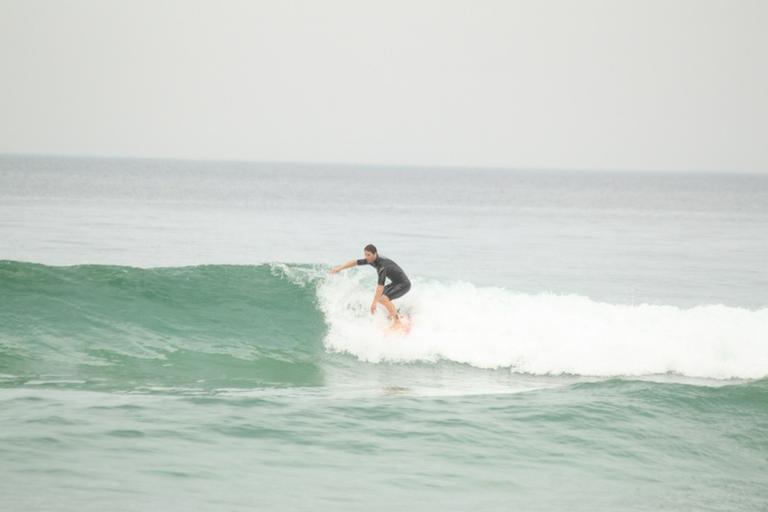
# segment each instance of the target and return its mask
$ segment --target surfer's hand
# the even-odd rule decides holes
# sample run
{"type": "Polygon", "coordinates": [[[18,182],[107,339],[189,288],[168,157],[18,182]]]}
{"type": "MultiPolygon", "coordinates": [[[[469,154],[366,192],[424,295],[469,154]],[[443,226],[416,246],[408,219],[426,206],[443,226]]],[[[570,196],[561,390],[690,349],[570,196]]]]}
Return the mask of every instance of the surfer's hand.
{"type": "Polygon", "coordinates": [[[333,267],[329,272],[331,274],[335,274],[339,272],[341,270],[337,267],[333,267]]]}
{"type": "Polygon", "coordinates": [[[371,314],[375,314],[377,306],[376,302],[373,302],[370,308],[371,314]]]}

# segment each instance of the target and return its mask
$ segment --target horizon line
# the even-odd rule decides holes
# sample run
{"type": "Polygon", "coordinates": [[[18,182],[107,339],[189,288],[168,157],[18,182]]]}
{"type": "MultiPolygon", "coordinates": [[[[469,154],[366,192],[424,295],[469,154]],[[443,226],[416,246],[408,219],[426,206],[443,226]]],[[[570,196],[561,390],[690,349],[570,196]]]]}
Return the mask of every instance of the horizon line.
{"type": "Polygon", "coordinates": [[[604,167],[593,168],[571,167],[517,166],[458,164],[413,164],[401,163],[391,164],[333,161],[293,160],[265,160],[215,157],[209,158],[178,157],[170,156],[101,155],[100,154],[0,152],[0,157],[62,158],[67,159],[98,160],[124,160],[190,162],[213,163],[247,164],[290,165],[332,167],[355,167],[389,169],[437,169],[528,172],[573,172],[577,173],[586,172],[606,173],[689,174],[728,175],[767,175],[766,171],[755,170],[689,169],[608,168],[604,167]]]}

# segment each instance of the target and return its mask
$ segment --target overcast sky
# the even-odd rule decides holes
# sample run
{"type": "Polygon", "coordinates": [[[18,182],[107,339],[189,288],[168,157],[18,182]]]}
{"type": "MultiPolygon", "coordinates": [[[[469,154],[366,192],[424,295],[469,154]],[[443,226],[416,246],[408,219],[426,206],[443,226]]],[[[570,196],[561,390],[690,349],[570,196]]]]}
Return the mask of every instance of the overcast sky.
{"type": "Polygon", "coordinates": [[[60,1],[0,0],[0,153],[29,153],[390,164],[612,169],[768,171],[768,1],[710,0],[388,1],[60,1]]]}

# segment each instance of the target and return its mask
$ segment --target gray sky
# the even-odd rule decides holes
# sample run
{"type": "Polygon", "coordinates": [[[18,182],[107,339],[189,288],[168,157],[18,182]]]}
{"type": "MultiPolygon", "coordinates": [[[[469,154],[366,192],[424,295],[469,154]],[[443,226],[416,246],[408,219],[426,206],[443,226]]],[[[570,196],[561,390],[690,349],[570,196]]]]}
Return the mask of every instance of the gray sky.
{"type": "Polygon", "coordinates": [[[60,1],[0,0],[0,153],[44,153],[251,160],[522,167],[768,171],[768,1],[711,0],[361,1],[60,1]]]}

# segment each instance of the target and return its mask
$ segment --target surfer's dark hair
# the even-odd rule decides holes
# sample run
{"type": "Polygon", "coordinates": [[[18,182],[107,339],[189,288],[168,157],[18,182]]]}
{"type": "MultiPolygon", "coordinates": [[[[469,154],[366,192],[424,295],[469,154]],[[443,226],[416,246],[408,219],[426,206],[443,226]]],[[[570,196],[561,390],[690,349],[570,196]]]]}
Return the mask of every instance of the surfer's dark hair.
{"type": "Polygon", "coordinates": [[[364,247],[364,251],[370,252],[374,254],[377,254],[377,250],[375,246],[373,244],[369,244],[364,247]]]}

